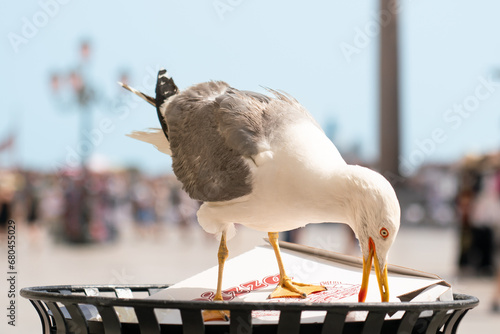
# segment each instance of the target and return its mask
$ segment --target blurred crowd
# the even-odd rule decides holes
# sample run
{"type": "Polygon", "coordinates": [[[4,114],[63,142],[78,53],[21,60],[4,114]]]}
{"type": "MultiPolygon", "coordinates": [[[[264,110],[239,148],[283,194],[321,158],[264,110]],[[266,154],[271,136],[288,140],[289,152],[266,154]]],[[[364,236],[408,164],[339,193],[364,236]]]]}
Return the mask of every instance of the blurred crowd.
{"type": "Polygon", "coordinates": [[[8,218],[28,226],[34,239],[40,227],[48,229],[56,240],[78,243],[103,242],[115,240],[124,224],[134,223],[138,234],[154,234],[156,230],[166,224],[176,225],[186,227],[196,223],[196,212],[199,207],[199,203],[189,198],[185,192],[181,190],[181,185],[171,173],[160,176],[150,176],[140,173],[135,169],[102,172],[80,171],[67,171],[63,173],[43,173],[31,171],[18,171],[6,170],[0,171],[0,219],[1,229],[4,233],[8,218]]]}
{"type": "Polygon", "coordinates": [[[422,166],[417,173],[407,180],[403,188],[398,193],[402,209],[402,223],[425,226],[444,227],[456,227],[458,238],[457,268],[462,276],[478,275],[485,276],[493,276],[496,270],[495,253],[500,250],[500,153],[482,155],[467,155],[460,161],[454,164],[428,165],[422,166]]]}
{"type": "Polygon", "coordinates": [[[460,165],[459,174],[459,184],[456,201],[460,227],[460,248],[458,260],[458,264],[461,274],[470,275],[481,275],[492,276],[496,274],[497,288],[493,295],[492,310],[500,313],[500,275],[498,253],[500,242],[500,153],[479,156],[466,156],[460,165]]]}
{"type": "MultiPolygon", "coordinates": [[[[134,225],[138,236],[155,235],[165,227],[186,228],[198,225],[196,213],[201,203],[190,199],[172,173],[156,176],[145,175],[134,168],[110,171],[70,170],[57,173],[45,173],[30,171],[0,170],[0,231],[4,234],[8,220],[12,219],[29,227],[31,239],[36,240],[38,231],[43,227],[56,240],[73,243],[109,242],[117,239],[125,226],[134,225]]],[[[500,271],[498,267],[500,244],[500,153],[479,156],[466,156],[457,164],[423,166],[420,170],[397,187],[398,194],[402,208],[402,224],[441,227],[455,227],[458,233],[457,274],[466,277],[476,276],[497,277],[498,287],[493,299],[493,310],[500,312],[500,271]]],[[[283,233],[282,239],[296,242],[299,231],[283,233]]]]}
{"type": "Polygon", "coordinates": [[[457,196],[457,205],[460,227],[460,251],[458,263],[462,271],[475,271],[480,274],[490,275],[494,273],[495,265],[494,256],[500,223],[500,155],[495,154],[480,156],[466,156],[460,165],[459,176],[460,181],[457,196]]]}

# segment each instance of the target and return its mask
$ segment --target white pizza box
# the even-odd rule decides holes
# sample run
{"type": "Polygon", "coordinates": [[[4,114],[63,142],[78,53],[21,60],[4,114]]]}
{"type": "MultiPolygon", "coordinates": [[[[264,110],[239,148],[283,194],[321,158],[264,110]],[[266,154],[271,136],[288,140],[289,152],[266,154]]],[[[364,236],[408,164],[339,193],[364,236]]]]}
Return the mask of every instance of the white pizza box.
{"type": "MultiPolygon", "coordinates": [[[[222,286],[222,293],[225,301],[251,302],[266,302],[270,303],[285,302],[324,303],[357,303],[362,276],[362,259],[316,248],[285,242],[280,242],[282,258],[288,276],[297,282],[324,285],[328,290],[312,294],[305,298],[288,298],[268,299],[269,294],[274,290],[279,279],[279,270],[273,249],[270,245],[259,246],[225,262],[222,286]]],[[[390,302],[418,302],[449,301],[453,300],[452,287],[439,276],[395,265],[388,265],[388,279],[390,294],[390,302]]],[[[211,301],[215,294],[219,267],[215,266],[158,292],[148,298],[163,300],[185,301],[200,300],[211,301]]],[[[155,309],[158,322],[165,324],[182,324],[179,310],[171,309],[155,309]]],[[[277,323],[279,319],[279,311],[252,311],[252,324],[268,324],[277,323]]],[[[372,268],[366,302],[380,302],[380,294],[375,273],[372,268]]],[[[326,311],[308,311],[302,313],[301,323],[323,322],[326,311]]],[[[346,321],[364,321],[367,312],[349,312],[346,321]]],[[[391,319],[401,318],[403,311],[386,316],[391,319]]],[[[220,324],[225,322],[214,321],[207,324],[220,324]]]]}

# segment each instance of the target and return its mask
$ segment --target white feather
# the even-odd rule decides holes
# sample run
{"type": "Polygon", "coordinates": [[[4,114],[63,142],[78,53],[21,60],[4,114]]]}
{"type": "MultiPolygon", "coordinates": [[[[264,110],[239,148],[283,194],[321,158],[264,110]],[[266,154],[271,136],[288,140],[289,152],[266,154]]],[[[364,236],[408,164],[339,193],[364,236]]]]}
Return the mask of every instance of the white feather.
{"type": "Polygon", "coordinates": [[[172,155],[169,142],[166,138],[164,133],[162,129],[152,128],[151,127],[150,131],[135,131],[127,135],[128,137],[152,144],[157,149],[161,152],[171,156],[172,155]]]}

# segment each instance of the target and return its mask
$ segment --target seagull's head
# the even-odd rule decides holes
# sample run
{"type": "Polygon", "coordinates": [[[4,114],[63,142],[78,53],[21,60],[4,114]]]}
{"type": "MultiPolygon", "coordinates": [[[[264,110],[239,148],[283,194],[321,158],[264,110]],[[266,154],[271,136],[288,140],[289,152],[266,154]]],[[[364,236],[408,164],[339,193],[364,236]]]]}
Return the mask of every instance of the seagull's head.
{"type": "Polygon", "coordinates": [[[389,300],[389,291],[387,273],[387,265],[388,253],[398,232],[400,224],[400,206],[394,190],[388,180],[378,173],[370,169],[358,166],[352,166],[353,170],[350,174],[351,191],[350,206],[350,225],[358,238],[363,258],[363,274],[362,283],[358,298],[360,302],[364,302],[367,294],[369,276],[373,262],[383,303],[389,300]]]}

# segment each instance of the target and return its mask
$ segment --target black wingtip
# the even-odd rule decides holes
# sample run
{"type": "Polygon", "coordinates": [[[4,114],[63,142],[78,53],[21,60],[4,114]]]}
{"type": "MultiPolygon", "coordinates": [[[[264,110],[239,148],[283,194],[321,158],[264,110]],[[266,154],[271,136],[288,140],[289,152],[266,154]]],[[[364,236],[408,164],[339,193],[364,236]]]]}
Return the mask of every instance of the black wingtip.
{"type": "Polygon", "coordinates": [[[155,99],[158,117],[164,133],[168,141],[168,127],[166,122],[165,117],[162,113],[161,108],[167,99],[174,95],[178,93],[178,88],[175,84],[173,80],[168,74],[166,69],[161,68],[158,73],[156,89],[156,99],[155,99]]]}
{"type": "Polygon", "coordinates": [[[178,88],[175,84],[173,80],[168,74],[167,69],[161,68],[158,73],[156,89],[156,102],[157,106],[161,106],[168,98],[178,93],[178,88]]]}

